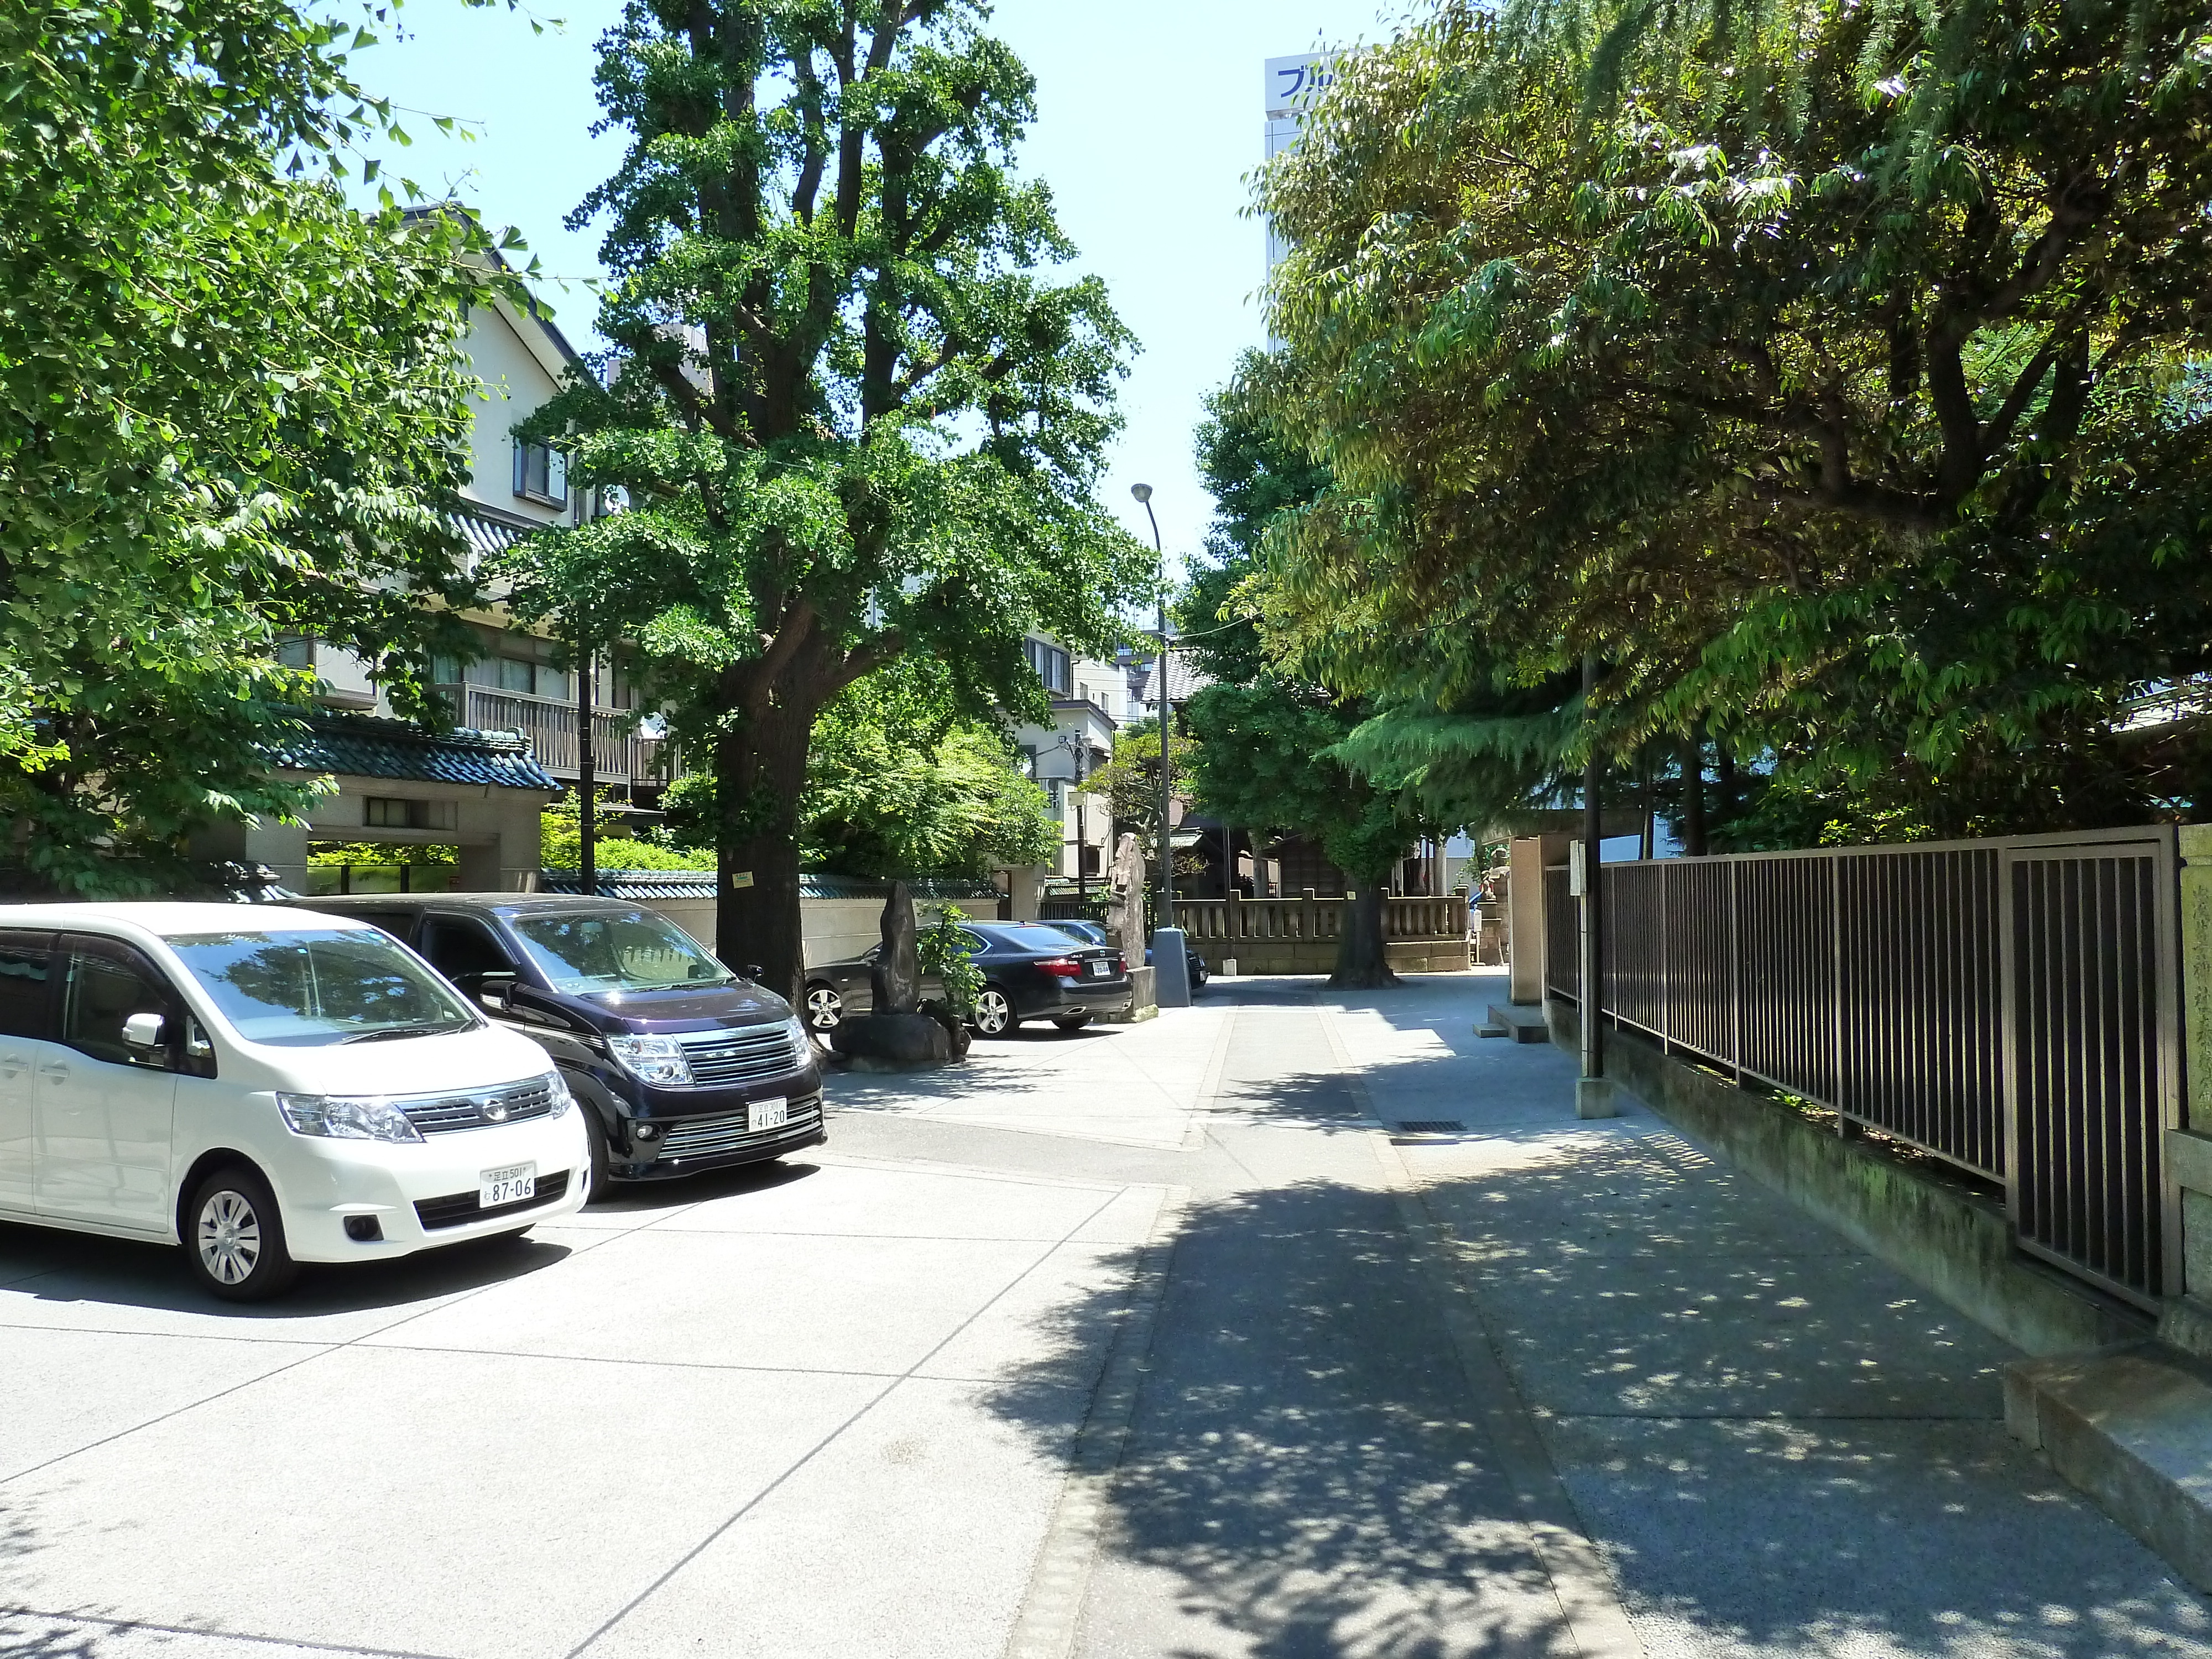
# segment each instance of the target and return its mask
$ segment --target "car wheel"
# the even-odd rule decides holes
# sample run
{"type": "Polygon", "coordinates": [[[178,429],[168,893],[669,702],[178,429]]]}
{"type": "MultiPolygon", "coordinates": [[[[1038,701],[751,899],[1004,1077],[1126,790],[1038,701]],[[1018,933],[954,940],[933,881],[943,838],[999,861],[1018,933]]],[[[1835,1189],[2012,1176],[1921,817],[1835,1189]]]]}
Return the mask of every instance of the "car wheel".
{"type": "Polygon", "coordinates": [[[586,1203],[609,1195],[611,1188],[609,1138],[603,1121],[596,1107],[589,1100],[579,1097],[576,1108],[581,1114],[587,1139],[586,1203]]]}
{"type": "Polygon", "coordinates": [[[1003,990],[994,986],[986,986],[978,994],[971,1024],[978,1035],[988,1037],[1004,1036],[1018,1024],[1011,1000],[1003,990]]]}
{"type": "Polygon", "coordinates": [[[844,1011],[841,994],[832,986],[823,981],[812,981],[805,987],[805,1001],[806,1020],[811,1030],[826,1032],[834,1030],[842,1021],[844,1011]]]}
{"type": "Polygon", "coordinates": [[[1081,1030],[1091,1022],[1092,1016],[1089,1012],[1056,1017],[1054,1023],[1060,1030],[1072,1032],[1081,1030]]]}
{"type": "Polygon", "coordinates": [[[228,1301],[251,1302],[278,1295],[293,1283],[299,1269],[287,1249],[281,1216],[271,1189],[257,1171],[240,1164],[212,1171],[196,1189],[186,1209],[184,1244],[188,1265],[198,1281],[213,1294],[228,1301]]]}

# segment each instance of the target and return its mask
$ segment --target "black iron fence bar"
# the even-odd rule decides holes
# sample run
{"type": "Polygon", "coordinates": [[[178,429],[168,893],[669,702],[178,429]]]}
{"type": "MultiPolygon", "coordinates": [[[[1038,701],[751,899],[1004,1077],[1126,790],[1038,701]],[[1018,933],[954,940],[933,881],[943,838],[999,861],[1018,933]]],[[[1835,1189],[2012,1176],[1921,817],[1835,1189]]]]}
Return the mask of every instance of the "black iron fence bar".
{"type": "MultiPolygon", "coordinates": [[[[1865,1125],[2002,1184],[2021,1247],[2125,1297],[2149,1304],[2179,1272],[2178,1199],[2163,1170],[2163,1134],[2180,1116],[2178,855],[2171,827],[1623,863],[1603,866],[1612,927],[1599,972],[1598,1014],[1736,1075],[1833,1109],[1840,1126],[1865,1125]]],[[[1546,874],[1547,988],[1553,994],[1580,1000],[1565,870],[1546,874]]]]}

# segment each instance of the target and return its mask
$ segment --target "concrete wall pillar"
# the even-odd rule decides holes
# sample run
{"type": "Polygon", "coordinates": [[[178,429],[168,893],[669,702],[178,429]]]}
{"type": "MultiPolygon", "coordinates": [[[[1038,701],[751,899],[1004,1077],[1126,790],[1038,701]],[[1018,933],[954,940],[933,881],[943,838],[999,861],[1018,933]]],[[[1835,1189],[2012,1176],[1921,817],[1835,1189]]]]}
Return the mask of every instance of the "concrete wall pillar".
{"type": "Polygon", "coordinates": [[[1039,916],[1043,880],[1046,871],[1043,866],[1006,866],[1011,920],[1017,921],[1036,921],[1039,916]]]}
{"type": "Polygon", "coordinates": [[[2200,1353],[2212,1352],[2212,825],[2187,825],[2179,830],[2180,906],[2180,996],[2184,1038],[2185,1087],[2182,1116],[2186,1127],[2168,1135],[2166,1164],[2179,1193],[2183,1297],[2161,1322],[2166,1338],[2200,1353]]]}
{"type": "Polygon", "coordinates": [[[1548,832],[1537,836],[1515,837],[1510,842],[1506,930],[1510,970],[1510,1000],[1515,1004],[1539,1004],[1544,1000],[1544,870],[1547,865],[1565,863],[1571,836],[1563,832],[1548,832]]]}
{"type": "Polygon", "coordinates": [[[286,824],[265,817],[252,823],[228,819],[195,832],[190,839],[189,850],[193,860],[204,861],[232,861],[267,866],[274,872],[278,884],[292,892],[304,895],[307,888],[307,850],[310,831],[304,824],[286,824]]]}

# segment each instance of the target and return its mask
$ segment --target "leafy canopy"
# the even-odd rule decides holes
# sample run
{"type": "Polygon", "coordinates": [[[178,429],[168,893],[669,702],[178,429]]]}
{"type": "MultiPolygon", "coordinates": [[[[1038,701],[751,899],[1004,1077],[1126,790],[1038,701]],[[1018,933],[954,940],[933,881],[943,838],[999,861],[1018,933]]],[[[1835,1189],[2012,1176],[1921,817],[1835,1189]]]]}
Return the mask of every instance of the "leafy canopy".
{"type": "Polygon", "coordinates": [[[1274,280],[1270,320],[1287,344],[1270,412],[1334,477],[1331,490],[1285,530],[1276,601],[1285,635],[1335,684],[1379,684],[1418,671],[1440,707],[1497,678],[1535,687],[1594,650],[1608,664],[1599,711],[1616,753],[1701,720],[1814,788],[1875,788],[1916,778],[1920,811],[1982,823],[2081,821],[2147,811],[2145,775],[2118,790],[2110,710],[2130,689],[2206,667],[2207,410],[2186,375],[2209,344],[2203,295],[2212,276],[2212,40],[2200,9],[2148,0],[1979,0],[1921,6],[1581,1],[1486,11],[1448,3],[1387,44],[1350,58],[1297,145],[1269,168],[1261,204],[1293,248],[1274,280]]]}
{"type": "Polygon", "coordinates": [[[348,208],[333,181],[344,150],[382,131],[387,110],[362,102],[344,69],[349,31],[280,0],[27,0],[0,9],[0,805],[21,864],[64,890],[142,890],[174,879],[185,833],[215,818],[300,812],[319,786],[269,775],[267,757],[293,734],[314,681],[276,662],[280,635],[319,635],[363,654],[405,708],[416,706],[429,653],[458,643],[425,599],[458,600],[465,591],[442,497],[464,480],[471,382],[458,352],[469,303],[499,282],[476,222],[459,210],[410,222],[392,198],[366,216],[348,208]]]}
{"type": "Polygon", "coordinates": [[[623,166],[578,209],[573,224],[604,218],[611,282],[599,319],[612,352],[544,411],[538,429],[571,453],[571,482],[620,497],[628,509],[530,544],[516,574],[519,611],[565,617],[568,630],[640,641],[653,694],[671,700],[690,753],[715,772],[723,867],[756,872],[750,887],[725,888],[718,945],[797,973],[797,807],[814,719],[842,690],[903,654],[930,659],[957,714],[1045,714],[1021,641],[1035,628],[1080,649],[1104,648],[1151,562],[1091,498],[1129,339],[1097,280],[1045,275],[1073,257],[1043,185],[1015,176],[1012,151],[1035,106],[1032,78],[964,0],[868,8],[802,0],[634,0],[603,40],[597,82],[607,123],[631,137],[623,166]]]}

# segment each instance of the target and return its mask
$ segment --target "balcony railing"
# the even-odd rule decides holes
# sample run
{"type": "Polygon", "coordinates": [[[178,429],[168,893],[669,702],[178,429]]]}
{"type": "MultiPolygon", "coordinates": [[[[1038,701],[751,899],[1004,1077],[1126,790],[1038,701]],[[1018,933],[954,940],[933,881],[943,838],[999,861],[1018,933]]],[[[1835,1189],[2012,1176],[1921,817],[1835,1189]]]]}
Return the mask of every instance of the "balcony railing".
{"type": "MultiPolygon", "coordinates": [[[[574,702],[475,685],[447,689],[465,693],[465,706],[458,713],[459,724],[476,730],[515,732],[529,738],[538,762],[556,775],[574,776],[578,769],[578,711],[574,702]]],[[[675,771],[674,744],[639,734],[635,711],[594,710],[592,731],[595,778],[608,784],[665,781],[675,771]]]]}

